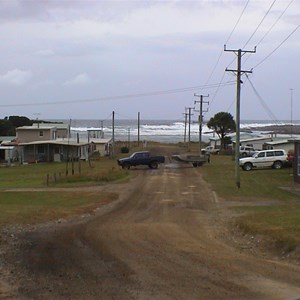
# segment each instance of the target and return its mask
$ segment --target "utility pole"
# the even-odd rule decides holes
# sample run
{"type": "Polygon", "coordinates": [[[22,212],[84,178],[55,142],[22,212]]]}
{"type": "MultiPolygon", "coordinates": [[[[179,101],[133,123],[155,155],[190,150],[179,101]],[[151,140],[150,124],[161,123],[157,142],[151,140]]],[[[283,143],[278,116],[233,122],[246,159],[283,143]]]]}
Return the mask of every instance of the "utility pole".
{"type": "MultiPolygon", "coordinates": [[[[203,115],[203,103],[208,104],[210,103],[207,101],[203,101],[204,96],[205,97],[209,97],[209,95],[203,96],[205,95],[197,95],[195,92],[193,96],[201,98],[199,99],[201,100],[195,101],[194,100],[194,104],[199,103],[199,121],[198,119],[199,125],[199,152],[201,156],[201,151],[202,137],[202,133],[203,115]]],[[[206,113],[209,110],[205,110],[206,113]]]]}
{"type": "Polygon", "coordinates": [[[290,97],[291,113],[290,112],[291,116],[291,126],[290,124],[291,128],[290,126],[291,133],[291,137],[293,137],[293,90],[295,89],[291,88],[290,90],[291,94],[290,97]]]}
{"type": "Polygon", "coordinates": [[[184,125],[185,123],[184,128],[184,146],[186,143],[186,136],[187,122],[187,118],[188,114],[186,112],[186,108],[185,111],[184,115],[185,119],[185,121],[184,125]]]}
{"type": "Polygon", "coordinates": [[[140,143],[140,112],[138,112],[138,147],[140,143]]]}
{"type": "Polygon", "coordinates": [[[113,110],[112,115],[112,151],[111,156],[114,157],[115,151],[115,131],[114,133],[115,129],[115,113],[113,110]]]}
{"type": "Polygon", "coordinates": [[[128,127],[128,149],[130,149],[130,127],[128,127]]]}
{"type": "Polygon", "coordinates": [[[103,121],[101,121],[101,138],[104,138],[104,128],[103,121]]]}
{"type": "Polygon", "coordinates": [[[226,45],[224,45],[224,51],[230,52],[234,52],[237,56],[237,69],[235,70],[226,68],[226,71],[229,71],[235,73],[237,78],[236,100],[236,135],[235,156],[235,174],[236,184],[239,189],[240,187],[240,169],[239,165],[240,149],[240,106],[241,86],[242,81],[241,79],[241,75],[245,73],[252,73],[252,69],[251,71],[246,71],[241,69],[241,62],[242,56],[246,53],[256,53],[256,48],[252,51],[247,51],[239,49],[237,50],[228,50],[226,49],[226,45]]]}
{"type": "Polygon", "coordinates": [[[195,108],[193,107],[188,107],[185,109],[188,109],[188,149],[190,150],[191,133],[191,119],[192,113],[191,115],[191,110],[195,108]]]}

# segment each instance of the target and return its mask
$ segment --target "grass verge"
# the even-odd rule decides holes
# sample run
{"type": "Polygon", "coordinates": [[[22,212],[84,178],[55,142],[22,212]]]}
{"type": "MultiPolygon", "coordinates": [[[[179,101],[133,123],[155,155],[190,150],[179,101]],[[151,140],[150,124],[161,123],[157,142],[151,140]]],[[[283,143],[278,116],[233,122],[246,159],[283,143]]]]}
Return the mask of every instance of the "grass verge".
{"type": "Polygon", "coordinates": [[[131,175],[130,172],[122,170],[117,167],[116,161],[108,158],[101,158],[100,160],[91,162],[57,163],[43,163],[0,168],[0,227],[6,224],[32,224],[56,219],[65,218],[75,215],[91,212],[97,207],[117,199],[117,195],[108,193],[89,191],[60,191],[52,192],[46,187],[65,187],[69,188],[81,186],[87,186],[102,185],[109,182],[117,182],[128,179],[131,175]],[[5,191],[8,189],[17,189],[19,188],[30,188],[34,190],[29,192],[19,191],[5,191]],[[35,188],[45,188],[45,191],[34,191],[35,188]]]}
{"type": "Polygon", "coordinates": [[[219,196],[227,200],[236,201],[236,206],[231,207],[240,215],[234,220],[234,225],[247,234],[264,236],[273,241],[277,250],[287,252],[300,248],[300,202],[299,196],[282,189],[282,187],[292,188],[294,184],[290,169],[285,168],[280,170],[266,169],[247,172],[241,170],[241,187],[239,190],[235,184],[235,177],[234,162],[231,157],[221,156],[212,156],[211,164],[203,166],[203,175],[205,180],[210,183],[213,189],[217,192],[219,196]]]}
{"type": "Polygon", "coordinates": [[[0,167],[0,189],[15,188],[38,188],[48,186],[66,186],[71,187],[81,185],[95,185],[100,184],[103,182],[107,182],[125,179],[130,175],[128,172],[119,169],[115,160],[107,158],[101,158],[100,160],[91,162],[91,163],[85,161],[81,162],[67,163],[45,163],[33,164],[10,167],[0,167]]]}
{"type": "Polygon", "coordinates": [[[60,192],[53,192],[45,191],[43,192],[0,192],[0,226],[6,224],[33,224],[46,221],[63,218],[67,218],[73,215],[84,213],[91,212],[96,208],[100,206],[111,202],[117,199],[118,195],[110,193],[99,193],[99,191],[80,192],[76,191],[60,192]]]}

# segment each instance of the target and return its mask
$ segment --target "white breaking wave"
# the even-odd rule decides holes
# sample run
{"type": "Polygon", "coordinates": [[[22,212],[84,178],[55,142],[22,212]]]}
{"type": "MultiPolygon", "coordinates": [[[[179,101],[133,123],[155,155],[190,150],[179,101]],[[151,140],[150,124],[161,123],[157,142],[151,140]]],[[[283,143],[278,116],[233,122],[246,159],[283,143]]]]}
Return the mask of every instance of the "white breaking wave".
{"type": "MultiPolygon", "coordinates": [[[[156,141],[163,141],[174,142],[183,141],[185,135],[186,138],[190,135],[192,141],[197,141],[199,138],[199,123],[193,122],[190,126],[182,121],[158,120],[149,120],[141,122],[139,131],[141,139],[146,139],[156,141]]],[[[71,132],[79,134],[83,136],[87,134],[87,130],[103,130],[105,137],[111,137],[113,132],[111,122],[104,122],[103,127],[99,127],[99,120],[76,120],[74,126],[71,126],[71,132]]],[[[119,120],[115,124],[114,133],[116,139],[123,140],[129,139],[134,140],[138,138],[138,129],[137,120],[119,120]]],[[[262,121],[248,121],[246,122],[241,122],[240,126],[242,130],[253,130],[255,127],[255,132],[259,134],[264,134],[257,129],[267,126],[284,125],[290,125],[290,122],[284,121],[278,123],[262,121]]],[[[202,124],[202,139],[204,142],[208,142],[210,137],[215,136],[212,130],[208,128],[206,124],[202,124]]],[[[299,125],[300,121],[297,121],[293,124],[299,125]]]]}

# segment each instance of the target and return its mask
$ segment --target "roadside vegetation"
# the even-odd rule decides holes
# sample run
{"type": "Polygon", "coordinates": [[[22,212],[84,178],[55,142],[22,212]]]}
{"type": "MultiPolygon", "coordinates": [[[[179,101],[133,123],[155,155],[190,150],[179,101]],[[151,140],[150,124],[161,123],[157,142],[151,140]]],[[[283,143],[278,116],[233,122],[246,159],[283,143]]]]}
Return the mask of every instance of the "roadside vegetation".
{"type": "Polygon", "coordinates": [[[241,187],[239,190],[235,184],[235,172],[233,159],[229,156],[212,156],[211,164],[203,166],[203,174],[206,181],[210,183],[212,187],[220,197],[233,202],[232,210],[236,211],[236,217],[233,222],[245,234],[252,236],[264,236],[279,250],[283,253],[289,252],[300,248],[300,197],[295,190],[291,168],[285,168],[278,170],[269,169],[253,170],[249,172],[241,171],[241,187]]]}
{"type": "Polygon", "coordinates": [[[92,212],[95,208],[113,201],[119,197],[114,193],[99,193],[99,191],[80,189],[73,190],[74,188],[88,186],[98,186],[110,182],[121,182],[127,180],[131,176],[130,172],[120,169],[116,164],[116,160],[105,157],[98,160],[89,162],[59,163],[42,163],[0,168],[0,227],[5,224],[32,224],[56,219],[65,218],[75,215],[92,212]],[[47,187],[67,188],[60,191],[52,191],[47,187]]]}
{"type": "Polygon", "coordinates": [[[117,194],[107,193],[103,193],[99,194],[99,191],[73,191],[68,191],[53,192],[45,191],[32,191],[26,192],[22,191],[10,192],[6,192],[0,191],[0,227],[6,224],[33,224],[52,220],[56,220],[94,211],[98,207],[107,204],[117,199],[117,194]]]}
{"type": "Polygon", "coordinates": [[[39,188],[48,186],[63,187],[75,187],[79,185],[95,185],[117,180],[121,180],[129,176],[128,172],[119,169],[115,159],[110,159],[106,157],[103,157],[98,160],[87,162],[88,161],[61,163],[44,163],[32,164],[10,167],[1,167],[0,172],[0,188],[39,188]]]}

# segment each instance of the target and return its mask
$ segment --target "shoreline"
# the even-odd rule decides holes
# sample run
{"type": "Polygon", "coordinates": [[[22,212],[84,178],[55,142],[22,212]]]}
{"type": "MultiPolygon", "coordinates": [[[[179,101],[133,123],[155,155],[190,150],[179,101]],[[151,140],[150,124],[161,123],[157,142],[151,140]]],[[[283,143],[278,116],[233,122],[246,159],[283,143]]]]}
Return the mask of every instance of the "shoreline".
{"type": "Polygon", "coordinates": [[[253,131],[257,131],[270,132],[276,134],[282,134],[291,135],[293,134],[300,135],[300,125],[269,125],[271,126],[255,127],[251,127],[250,130],[253,131]]]}

